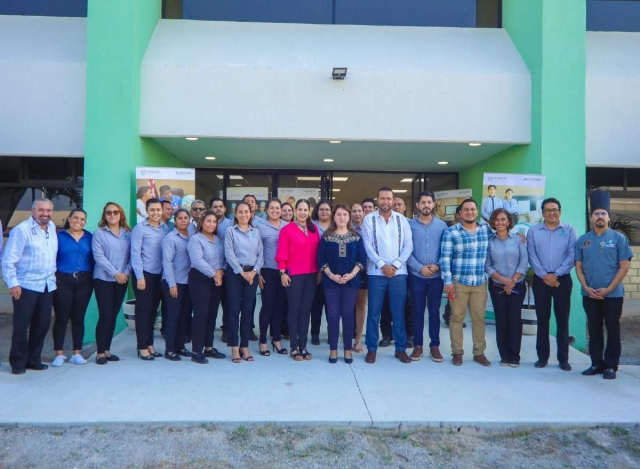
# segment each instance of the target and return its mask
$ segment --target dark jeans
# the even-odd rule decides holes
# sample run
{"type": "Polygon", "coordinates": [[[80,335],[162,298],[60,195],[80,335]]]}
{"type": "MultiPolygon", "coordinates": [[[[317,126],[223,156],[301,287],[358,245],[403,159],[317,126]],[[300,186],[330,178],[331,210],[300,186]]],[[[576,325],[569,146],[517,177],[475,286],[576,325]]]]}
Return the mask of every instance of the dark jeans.
{"type": "Polygon", "coordinates": [[[253,317],[253,310],[255,306],[256,298],[256,292],[258,285],[258,275],[254,277],[253,284],[249,284],[240,274],[235,274],[229,266],[226,272],[226,281],[227,303],[229,311],[229,328],[227,334],[228,341],[227,345],[231,347],[248,347],[249,339],[253,317]],[[240,328],[240,343],[238,343],[238,331],[240,328]]]}
{"type": "Polygon", "coordinates": [[[166,352],[170,352],[175,353],[185,348],[185,340],[187,329],[187,318],[191,316],[192,306],[191,297],[189,291],[189,286],[186,284],[176,284],[178,292],[177,298],[173,298],[170,294],[170,289],[168,283],[163,280],[162,287],[164,302],[166,306],[166,318],[164,336],[166,347],[166,352]]]}
{"type": "Polygon", "coordinates": [[[68,321],[71,320],[72,330],[72,334],[73,350],[81,350],[85,331],[84,321],[87,308],[93,291],[92,272],[77,276],[56,272],[57,288],[53,293],[53,302],[55,317],[53,328],[54,351],[63,350],[68,321]]]}
{"type": "Polygon", "coordinates": [[[493,304],[496,326],[496,338],[498,349],[501,359],[513,363],[519,363],[522,337],[522,307],[524,300],[526,290],[526,286],[522,283],[518,284],[515,289],[520,293],[507,295],[502,288],[491,279],[489,279],[489,292],[493,304]]]}
{"type": "Polygon", "coordinates": [[[569,361],[569,325],[570,303],[572,288],[572,281],[571,276],[567,274],[557,278],[561,286],[554,288],[546,285],[541,277],[534,276],[533,285],[533,290],[535,301],[535,306],[538,325],[536,347],[539,360],[548,361],[550,354],[549,323],[550,323],[552,299],[556,322],[557,359],[561,364],[569,361]]]}
{"type": "Polygon", "coordinates": [[[623,297],[611,298],[606,298],[602,300],[594,299],[583,295],[583,304],[588,320],[589,344],[589,352],[592,362],[592,366],[601,369],[613,368],[617,370],[621,353],[620,321],[623,305],[623,297]],[[606,349],[603,327],[603,322],[606,327],[607,332],[606,349]]]}
{"type": "MultiPolygon", "coordinates": [[[[392,336],[392,316],[388,292],[385,296],[381,313],[380,324],[381,336],[391,338],[392,336]]],[[[408,337],[414,337],[414,327],[412,299],[411,296],[410,291],[407,292],[404,309],[404,320],[406,335],[408,337]]]]}
{"type": "Polygon", "coordinates": [[[405,307],[407,292],[407,275],[397,275],[391,278],[381,275],[368,275],[368,298],[369,304],[366,328],[366,336],[365,341],[368,351],[376,352],[378,347],[379,334],[378,330],[385,293],[389,291],[389,296],[392,319],[392,332],[396,351],[406,351],[405,311],[405,307]]]}
{"type": "Polygon", "coordinates": [[[440,318],[439,313],[444,285],[443,281],[441,277],[429,278],[423,278],[410,274],[408,280],[413,306],[413,319],[414,337],[413,341],[415,346],[423,346],[424,338],[424,322],[425,308],[428,308],[428,316],[429,334],[430,342],[429,347],[439,347],[440,343],[440,318]]]}
{"type": "Polygon", "coordinates": [[[290,286],[286,288],[289,308],[288,313],[288,325],[290,336],[290,346],[291,350],[306,348],[309,328],[310,316],[310,312],[313,302],[317,284],[317,273],[292,275],[290,286]]]}
{"type": "Polygon", "coordinates": [[[207,276],[195,269],[191,269],[189,273],[188,282],[189,292],[193,308],[193,314],[191,330],[192,346],[192,351],[196,353],[203,352],[204,347],[213,347],[214,333],[217,315],[222,296],[224,290],[222,286],[216,286],[213,278],[207,276]]]}
{"type": "Polygon", "coordinates": [[[340,321],[342,319],[344,351],[351,350],[355,326],[355,305],[358,288],[349,287],[341,285],[336,287],[328,288],[324,291],[326,297],[328,328],[328,335],[330,350],[337,350],[340,330],[340,321]]]}
{"type": "Polygon", "coordinates": [[[260,270],[265,282],[262,292],[262,306],[259,314],[260,334],[260,343],[267,344],[267,331],[270,326],[271,337],[277,342],[281,340],[282,318],[286,293],[285,289],[282,284],[278,269],[264,268],[260,270]]]}
{"type": "Polygon", "coordinates": [[[12,368],[21,370],[28,366],[35,366],[40,364],[43,345],[50,325],[53,300],[53,293],[46,288],[44,292],[38,292],[22,288],[20,299],[13,299],[13,325],[12,338],[9,361],[12,368]]]}
{"type": "Polygon", "coordinates": [[[110,350],[115,329],[117,316],[120,311],[127,290],[128,284],[120,284],[96,279],[94,282],[94,288],[99,316],[96,328],[96,337],[97,353],[102,355],[106,351],[110,350]]]}
{"type": "Polygon", "coordinates": [[[153,346],[154,342],[154,326],[157,318],[159,305],[161,298],[161,274],[154,274],[143,271],[144,278],[146,285],[144,290],[137,289],[137,279],[134,273],[133,280],[134,290],[136,299],[135,308],[135,320],[137,343],[137,349],[142,350],[153,346]]]}
{"type": "Polygon", "coordinates": [[[311,336],[318,336],[320,333],[323,309],[325,309],[328,319],[328,311],[326,311],[326,305],[327,303],[323,286],[321,281],[321,283],[317,284],[316,290],[311,310],[311,336]]]}

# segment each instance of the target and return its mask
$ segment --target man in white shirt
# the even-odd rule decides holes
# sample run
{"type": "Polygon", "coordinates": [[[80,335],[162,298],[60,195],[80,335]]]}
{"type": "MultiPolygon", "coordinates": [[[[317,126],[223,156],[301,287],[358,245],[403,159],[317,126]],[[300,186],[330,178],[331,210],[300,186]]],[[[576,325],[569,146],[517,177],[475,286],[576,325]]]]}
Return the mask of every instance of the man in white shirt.
{"type": "Polygon", "coordinates": [[[365,361],[370,364],[375,363],[379,337],[378,328],[385,294],[388,290],[393,323],[392,331],[396,349],[395,356],[403,363],[412,363],[406,352],[406,342],[407,338],[405,330],[404,311],[407,294],[407,261],[412,252],[413,246],[411,229],[407,220],[404,216],[392,210],[393,192],[389,187],[383,187],[378,192],[378,209],[364,217],[362,233],[368,259],[367,266],[367,273],[369,285],[368,295],[369,307],[367,322],[366,343],[368,351],[365,361]]]}

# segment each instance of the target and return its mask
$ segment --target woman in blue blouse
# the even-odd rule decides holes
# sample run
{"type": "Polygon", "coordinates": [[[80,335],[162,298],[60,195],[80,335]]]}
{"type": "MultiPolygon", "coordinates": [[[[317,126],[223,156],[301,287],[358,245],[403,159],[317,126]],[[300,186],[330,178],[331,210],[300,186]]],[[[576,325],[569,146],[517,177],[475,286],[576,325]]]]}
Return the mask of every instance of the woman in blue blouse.
{"type": "Polygon", "coordinates": [[[528,266],[528,259],[526,245],[519,236],[510,232],[514,225],[512,215],[506,210],[502,208],[494,210],[488,223],[495,232],[489,241],[488,252],[485,269],[489,279],[489,291],[494,309],[496,324],[496,340],[501,359],[500,366],[519,367],[522,332],[521,312],[526,290],[523,282],[528,266]]]}
{"type": "Polygon", "coordinates": [[[356,298],[361,282],[360,274],[366,263],[366,254],[362,238],[350,223],[351,211],[348,205],[340,203],[333,208],[332,215],[332,226],[327,229],[321,239],[318,251],[318,266],[322,273],[322,282],[326,296],[330,350],[329,363],[336,363],[338,354],[337,349],[340,325],[342,319],[345,364],[352,364],[352,340],[354,333],[354,315],[356,298]]]}
{"type": "Polygon", "coordinates": [[[84,321],[87,308],[93,289],[92,281],[94,264],[91,246],[92,234],[83,229],[86,223],[86,211],[76,208],[71,211],[64,226],[64,230],[58,233],[57,269],[56,278],[57,288],[54,292],[53,299],[55,318],[53,329],[54,348],[56,356],[52,364],[53,367],[61,366],[67,359],[63,352],[64,341],[68,322],[71,320],[72,328],[73,354],[69,363],[80,364],[88,363],[81,355],[82,343],[84,335],[84,321]]]}
{"type": "MultiPolygon", "coordinates": [[[[311,311],[311,341],[313,345],[320,345],[320,341],[319,337],[321,325],[323,309],[326,309],[326,300],[322,283],[319,278],[311,311]]],[[[332,226],[332,207],[331,203],[325,200],[320,200],[313,210],[311,218],[318,231],[321,239],[326,230],[332,226]]]]}
{"type": "Polygon", "coordinates": [[[223,241],[218,234],[218,224],[216,214],[210,210],[204,213],[198,222],[195,234],[190,238],[187,246],[191,268],[188,278],[188,284],[194,312],[192,322],[192,350],[194,354],[190,359],[194,362],[200,364],[208,363],[207,357],[217,359],[224,359],[225,355],[213,348],[214,332],[217,315],[222,295],[222,281],[226,264],[223,241]]]}
{"type": "Polygon", "coordinates": [[[96,328],[97,364],[104,365],[111,361],[119,361],[119,357],[110,353],[111,344],[116,324],[116,319],[122,305],[127,289],[131,269],[130,258],[131,230],[127,222],[126,216],[121,206],[113,202],[109,202],[105,205],[97,230],[93,231],[92,250],[95,263],[93,282],[99,316],[96,328]]]}
{"type": "Polygon", "coordinates": [[[190,268],[190,261],[187,248],[188,242],[188,228],[191,221],[189,213],[186,209],[178,209],[174,215],[175,228],[165,236],[162,243],[163,253],[163,264],[162,287],[163,296],[166,306],[166,321],[164,336],[166,346],[165,359],[172,361],[181,361],[180,354],[189,358],[193,355],[185,349],[186,325],[192,309],[191,298],[188,289],[188,276],[190,268]]]}

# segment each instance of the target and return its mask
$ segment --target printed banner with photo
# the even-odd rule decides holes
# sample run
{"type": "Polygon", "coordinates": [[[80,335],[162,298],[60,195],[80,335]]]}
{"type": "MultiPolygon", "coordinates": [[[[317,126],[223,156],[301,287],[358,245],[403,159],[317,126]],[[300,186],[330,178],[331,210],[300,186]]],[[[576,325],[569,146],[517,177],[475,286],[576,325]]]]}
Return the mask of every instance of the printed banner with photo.
{"type": "Polygon", "coordinates": [[[455,212],[457,207],[466,199],[472,197],[472,189],[461,189],[457,190],[438,191],[434,193],[436,205],[434,210],[435,216],[451,224],[455,221],[455,212]]]}
{"type": "Polygon", "coordinates": [[[238,203],[242,201],[245,195],[252,195],[256,197],[258,205],[258,211],[255,215],[261,218],[267,219],[266,208],[266,204],[270,197],[269,189],[266,187],[229,187],[227,190],[227,213],[226,218],[233,219],[235,215],[235,210],[238,203]]]}
{"type": "Polygon", "coordinates": [[[195,168],[190,168],[137,167],[136,168],[136,179],[135,190],[136,202],[137,224],[147,217],[145,205],[147,200],[151,198],[158,198],[162,200],[170,200],[174,212],[181,208],[190,209],[191,204],[195,199],[195,168]]]}
{"type": "Polygon", "coordinates": [[[301,199],[308,199],[312,210],[320,199],[320,189],[316,188],[300,188],[280,187],[278,190],[278,196],[283,203],[288,202],[293,206],[295,212],[295,203],[301,199]]]}
{"type": "Polygon", "coordinates": [[[493,208],[504,208],[511,213],[517,226],[516,231],[526,234],[530,226],[543,220],[541,206],[544,196],[546,177],[542,175],[497,173],[485,173],[483,180],[483,198],[481,208],[481,214],[483,218],[488,218],[493,208]]]}

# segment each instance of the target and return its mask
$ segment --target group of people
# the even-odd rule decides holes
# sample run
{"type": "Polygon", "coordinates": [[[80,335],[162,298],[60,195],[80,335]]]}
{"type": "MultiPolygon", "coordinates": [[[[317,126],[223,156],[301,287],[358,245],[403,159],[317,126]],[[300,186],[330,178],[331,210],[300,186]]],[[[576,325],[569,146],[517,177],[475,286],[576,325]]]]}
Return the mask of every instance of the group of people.
{"type": "Polygon", "coordinates": [[[313,207],[301,198],[293,205],[273,197],[266,204],[266,218],[260,218],[258,200],[251,194],[236,204],[233,220],[227,219],[223,199],[212,198],[207,209],[204,201],[194,200],[189,211],[170,207],[172,222],[160,199],[147,198],[144,206],[146,217],[131,230],[122,206],[108,201],[93,234],[86,230],[87,214],[81,209],[73,209],[59,234],[51,220],[52,203],[45,199],[35,200],[30,218],[12,229],[2,261],[2,271],[15,305],[10,362],[13,374],[25,374],[25,369],[44,370],[41,353],[53,306],[55,317],[53,332],[56,357],[51,365],[60,367],[67,359],[63,351],[66,327],[71,320],[73,347],[70,363],[86,364],[81,354],[86,309],[94,291],[100,317],[96,327],[97,365],[120,361],[110,350],[117,318],[130,280],[135,294],[135,323],[138,357],[146,362],[162,357],[174,362],[187,358],[198,364],[227,357],[213,346],[218,310],[222,306],[223,341],[230,347],[232,363],[254,360],[248,342],[256,337],[253,331],[257,288],[262,290],[262,305],[259,315],[259,355],[288,354],[295,362],[313,359],[306,345],[310,331],[312,344],[318,345],[323,308],[327,314],[329,363],[337,363],[341,330],[344,363],[353,363],[352,351],[363,352],[362,339],[366,317],[366,363],[375,364],[378,347],[388,345],[385,329],[390,330],[397,360],[407,364],[424,357],[424,314],[428,311],[429,358],[438,363],[444,360],[440,350],[440,310],[443,292],[447,294],[451,310],[449,324],[453,365],[463,365],[463,321],[469,309],[473,342],[473,360],[484,366],[492,365],[485,355],[485,313],[488,294],[493,301],[500,365],[519,367],[522,332],[521,312],[526,290],[525,277],[531,265],[538,327],[536,369],[547,366],[550,355],[549,330],[552,302],[557,326],[557,358],[561,369],[569,372],[569,319],[572,284],[570,272],[575,265],[589,324],[589,351],[593,365],[582,373],[614,379],[621,350],[619,324],[624,293],[622,283],[632,256],[626,237],[609,228],[608,194],[597,190],[591,200],[591,230],[578,240],[575,228],[561,221],[561,202],[552,197],[542,201],[543,222],[530,228],[526,237],[513,233],[514,217],[505,207],[493,210],[487,222],[479,221],[476,201],[467,198],[457,207],[457,222],[451,226],[434,216],[435,194],[425,190],[416,197],[417,217],[405,218],[406,205],[384,186],[374,198],[349,205],[321,200],[313,207]],[[154,328],[161,303],[164,355],[154,347],[154,328]],[[289,350],[283,346],[282,336],[289,336],[289,350]],[[608,328],[606,350],[603,324],[608,328]]]}

